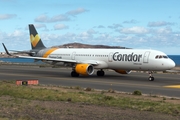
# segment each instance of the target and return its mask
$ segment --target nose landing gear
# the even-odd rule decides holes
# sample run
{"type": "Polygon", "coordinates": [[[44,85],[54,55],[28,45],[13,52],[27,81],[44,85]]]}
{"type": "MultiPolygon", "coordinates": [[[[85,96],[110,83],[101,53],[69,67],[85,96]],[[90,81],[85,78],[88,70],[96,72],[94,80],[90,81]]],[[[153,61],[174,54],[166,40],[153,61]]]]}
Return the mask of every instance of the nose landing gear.
{"type": "Polygon", "coordinates": [[[148,80],[150,81],[154,81],[153,72],[151,71],[149,71],[149,76],[148,80]]]}

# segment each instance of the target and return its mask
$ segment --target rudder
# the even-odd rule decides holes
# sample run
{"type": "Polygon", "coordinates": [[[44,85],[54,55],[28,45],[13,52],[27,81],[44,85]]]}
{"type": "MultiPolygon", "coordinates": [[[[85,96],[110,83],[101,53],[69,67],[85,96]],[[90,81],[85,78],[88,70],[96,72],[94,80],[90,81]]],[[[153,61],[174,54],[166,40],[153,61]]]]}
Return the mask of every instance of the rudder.
{"type": "Polygon", "coordinates": [[[39,49],[46,48],[43,43],[36,30],[33,24],[29,24],[30,40],[32,49],[39,49]]]}

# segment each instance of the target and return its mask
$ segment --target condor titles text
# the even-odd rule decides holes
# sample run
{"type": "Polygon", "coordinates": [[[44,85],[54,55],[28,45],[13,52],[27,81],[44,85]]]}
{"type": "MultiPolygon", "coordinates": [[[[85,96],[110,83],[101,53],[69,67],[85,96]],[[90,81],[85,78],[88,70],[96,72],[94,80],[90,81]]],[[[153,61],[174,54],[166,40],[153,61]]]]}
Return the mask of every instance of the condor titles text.
{"type": "Polygon", "coordinates": [[[113,55],[113,60],[116,61],[122,61],[135,62],[140,62],[142,58],[142,54],[134,54],[133,52],[130,54],[122,54],[118,52],[115,52],[113,55]]]}

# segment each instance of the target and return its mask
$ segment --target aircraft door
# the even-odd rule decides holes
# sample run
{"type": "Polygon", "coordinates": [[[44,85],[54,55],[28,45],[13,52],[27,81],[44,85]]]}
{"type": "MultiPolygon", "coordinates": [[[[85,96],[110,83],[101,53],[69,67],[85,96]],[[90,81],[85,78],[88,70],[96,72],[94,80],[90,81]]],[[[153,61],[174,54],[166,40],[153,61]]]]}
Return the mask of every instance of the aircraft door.
{"type": "Polygon", "coordinates": [[[108,61],[111,62],[112,62],[112,58],[113,54],[112,51],[110,54],[109,52],[108,61]]]}
{"type": "Polygon", "coordinates": [[[75,60],[75,56],[76,52],[73,52],[71,56],[71,59],[74,60],[75,60]]]}
{"type": "Polygon", "coordinates": [[[150,51],[146,51],[144,54],[143,63],[148,63],[150,51]]]}

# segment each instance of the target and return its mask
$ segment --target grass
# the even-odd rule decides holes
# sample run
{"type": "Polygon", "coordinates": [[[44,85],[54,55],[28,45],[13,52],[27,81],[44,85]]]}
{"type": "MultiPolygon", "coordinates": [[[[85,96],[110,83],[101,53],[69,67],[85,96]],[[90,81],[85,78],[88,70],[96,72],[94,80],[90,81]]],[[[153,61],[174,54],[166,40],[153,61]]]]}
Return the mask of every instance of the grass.
{"type": "MultiPolygon", "coordinates": [[[[7,102],[12,100],[11,99],[7,101],[6,102],[1,100],[0,103],[0,107],[4,107],[6,108],[7,106],[16,107],[21,111],[20,106],[25,105],[28,101],[33,100],[46,101],[66,101],[76,103],[84,103],[96,105],[111,106],[116,107],[120,107],[124,109],[128,108],[136,110],[145,111],[149,111],[168,114],[178,116],[180,115],[180,104],[175,104],[167,102],[166,103],[167,98],[162,98],[158,101],[154,101],[149,99],[145,99],[142,97],[133,97],[133,95],[128,96],[124,96],[112,95],[116,93],[110,93],[105,91],[101,92],[94,91],[90,91],[86,89],[85,90],[82,88],[78,86],[68,88],[64,88],[57,86],[49,86],[51,87],[45,86],[40,86],[42,85],[36,86],[19,86],[15,85],[15,81],[0,81],[0,97],[7,96],[13,98],[13,102],[10,104],[7,102]],[[23,103],[24,102],[18,99],[23,99],[27,100],[27,101],[23,103]]],[[[46,111],[46,112],[51,111],[39,106],[36,106],[36,109],[46,111]]],[[[28,119],[28,116],[24,116],[27,117],[28,119]]],[[[173,100],[175,99],[170,99],[173,100]]]]}

